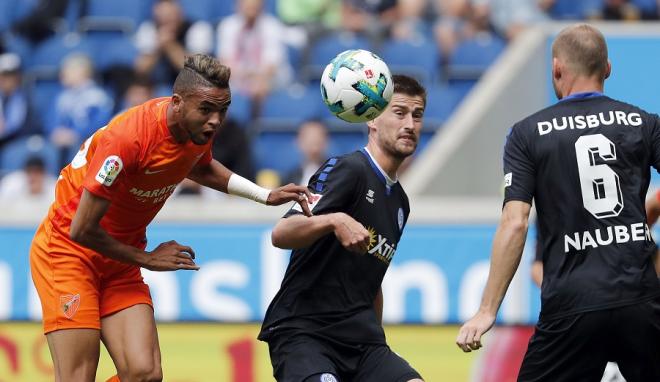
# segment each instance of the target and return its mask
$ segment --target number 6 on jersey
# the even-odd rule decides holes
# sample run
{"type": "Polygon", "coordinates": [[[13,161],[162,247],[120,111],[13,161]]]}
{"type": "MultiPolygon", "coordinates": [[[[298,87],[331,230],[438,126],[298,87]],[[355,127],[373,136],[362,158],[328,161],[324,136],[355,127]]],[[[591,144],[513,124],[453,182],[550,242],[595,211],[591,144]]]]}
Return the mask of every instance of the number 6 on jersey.
{"type": "Polygon", "coordinates": [[[618,216],[623,207],[623,199],[618,175],[606,164],[596,164],[596,158],[600,157],[603,161],[611,161],[616,160],[616,151],[614,143],[601,134],[581,136],[575,143],[576,157],[578,166],[583,204],[586,210],[598,219],[618,216]]]}

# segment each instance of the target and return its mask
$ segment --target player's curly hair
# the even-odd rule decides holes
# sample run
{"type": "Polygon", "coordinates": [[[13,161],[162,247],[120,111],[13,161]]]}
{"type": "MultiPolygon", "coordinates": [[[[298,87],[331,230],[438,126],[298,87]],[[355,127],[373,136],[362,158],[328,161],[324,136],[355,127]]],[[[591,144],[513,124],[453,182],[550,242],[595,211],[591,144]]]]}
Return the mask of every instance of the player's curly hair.
{"type": "Polygon", "coordinates": [[[231,73],[230,68],[224,65],[214,57],[208,55],[198,54],[190,56],[186,56],[184,60],[184,65],[177,77],[174,83],[173,92],[183,95],[191,92],[201,87],[207,87],[228,88],[231,73]]]}
{"type": "Polygon", "coordinates": [[[394,74],[392,78],[394,85],[393,93],[399,93],[404,94],[410,96],[418,96],[422,98],[424,106],[426,106],[426,89],[415,79],[409,76],[405,75],[398,74],[394,74]]]}

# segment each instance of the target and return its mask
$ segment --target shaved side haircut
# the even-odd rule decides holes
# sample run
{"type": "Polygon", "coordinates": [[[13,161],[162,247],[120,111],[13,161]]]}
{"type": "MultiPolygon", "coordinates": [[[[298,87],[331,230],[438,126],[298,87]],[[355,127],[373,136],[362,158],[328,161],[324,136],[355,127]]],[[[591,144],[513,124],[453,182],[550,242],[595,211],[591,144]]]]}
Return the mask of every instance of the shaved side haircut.
{"type": "Polygon", "coordinates": [[[602,81],[606,77],[608,65],[608,51],[604,36],[598,29],[586,24],[581,24],[576,26],[568,27],[560,32],[553,43],[552,48],[552,55],[557,58],[565,62],[572,70],[575,74],[589,77],[598,76],[602,81]]]}
{"type": "Polygon", "coordinates": [[[220,63],[218,60],[211,56],[200,54],[190,56],[186,56],[184,60],[184,66],[178,75],[174,83],[173,92],[182,95],[186,95],[202,87],[207,87],[228,88],[231,73],[230,68],[220,63]]]}

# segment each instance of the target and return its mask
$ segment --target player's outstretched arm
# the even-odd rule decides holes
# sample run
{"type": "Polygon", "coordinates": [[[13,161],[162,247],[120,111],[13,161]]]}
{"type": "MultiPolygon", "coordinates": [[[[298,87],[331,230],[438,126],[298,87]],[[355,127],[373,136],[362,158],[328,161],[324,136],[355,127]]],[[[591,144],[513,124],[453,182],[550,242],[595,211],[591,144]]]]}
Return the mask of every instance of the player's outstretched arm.
{"type": "Polygon", "coordinates": [[[163,271],[183,269],[194,270],[200,269],[194,262],[194,253],[190,247],[183,246],[173,241],[162,244],[150,253],[122,243],[113,238],[100,226],[100,222],[110,205],[110,201],[97,196],[85,189],[82,194],[79,205],[70,227],[70,238],[74,241],[103,255],[118,261],[143,267],[150,270],[163,271]]]}
{"type": "Polygon", "coordinates": [[[329,214],[319,215],[310,217],[299,215],[295,215],[280,219],[272,231],[272,242],[274,246],[285,249],[298,249],[308,247],[320,238],[328,234],[333,233],[344,247],[350,251],[360,254],[365,254],[369,241],[369,233],[363,225],[345,213],[331,213],[329,214]]]}
{"type": "Polygon", "coordinates": [[[279,205],[294,201],[300,205],[305,215],[312,216],[306,201],[312,197],[306,186],[302,186],[290,184],[271,190],[259,186],[237,174],[233,173],[218,161],[213,160],[207,165],[196,165],[188,175],[188,178],[204,186],[209,187],[222,192],[243,197],[263,204],[272,205],[279,205]]]}
{"type": "Polygon", "coordinates": [[[508,287],[519,265],[525,242],[531,205],[521,201],[510,201],[505,204],[499,225],[494,238],[489,274],[487,282],[479,309],[475,316],[465,323],[460,329],[455,343],[465,352],[479,349],[482,345],[481,338],[494,324],[498,310],[508,287]]]}

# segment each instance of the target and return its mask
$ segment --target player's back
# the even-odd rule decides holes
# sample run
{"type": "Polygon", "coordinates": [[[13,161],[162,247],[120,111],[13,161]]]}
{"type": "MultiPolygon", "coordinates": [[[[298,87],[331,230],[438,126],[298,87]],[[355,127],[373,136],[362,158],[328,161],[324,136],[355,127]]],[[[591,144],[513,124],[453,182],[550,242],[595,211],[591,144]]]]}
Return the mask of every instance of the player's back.
{"type": "Polygon", "coordinates": [[[644,203],[650,177],[650,166],[660,166],[660,128],[657,117],[631,105],[594,93],[570,97],[529,117],[515,125],[508,139],[505,151],[505,166],[506,200],[535,200],[538,215],[544,270],[542,316],[552,318],[579,312],[632,304],[660,293],[660,287],[651,262],[651,255],[655,249],[646,222],[644,203]]]}

